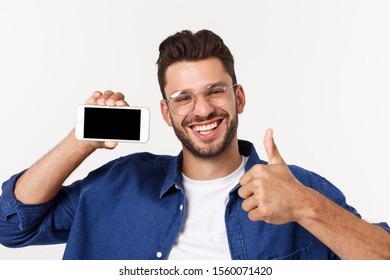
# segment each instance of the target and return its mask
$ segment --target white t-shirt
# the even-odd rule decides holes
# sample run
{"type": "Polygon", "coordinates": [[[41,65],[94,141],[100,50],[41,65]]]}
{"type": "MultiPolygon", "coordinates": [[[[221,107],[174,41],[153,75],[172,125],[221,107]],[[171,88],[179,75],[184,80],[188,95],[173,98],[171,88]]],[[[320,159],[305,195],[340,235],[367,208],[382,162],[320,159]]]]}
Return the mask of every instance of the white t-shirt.
{"type": "Polygon", "coordinates": [[[240,177],[245,173],[245,165],[247,158],[243,157],[243,160],[239,168],[229,175],[223,178],[205,181],[201,181],[191,180],[183,174],[183,181],[187,202],[184,223],[170,253],[168,259],[172,260],[205,259],[231,259],[227,238],[225,223],[225,211],[229,196],[229,192],[238,184],[240,177]]]}

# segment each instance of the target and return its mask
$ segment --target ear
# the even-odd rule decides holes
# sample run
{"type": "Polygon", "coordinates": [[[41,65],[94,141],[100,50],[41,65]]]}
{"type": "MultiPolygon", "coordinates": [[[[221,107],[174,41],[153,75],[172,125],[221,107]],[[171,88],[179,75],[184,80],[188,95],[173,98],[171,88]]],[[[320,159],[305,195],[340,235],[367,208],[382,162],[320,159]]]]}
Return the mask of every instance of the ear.
{"type": "Polygon", "coordinates": [[[236,90],[236,95],[237,109],[237,113],[239,114],[243,113],[245,107],[246,101],[245,93],[243,88],[242,85],[237,85],[236,90]]]}
{"type": "Polygon", "coordinates": [[[166,123],[170,126],[172,126],[172,122],[171,117],[169,110],[168,104],[167,104],[166,100],[161,100],[160,103],[160,109],[163,117],[166,123]]]}

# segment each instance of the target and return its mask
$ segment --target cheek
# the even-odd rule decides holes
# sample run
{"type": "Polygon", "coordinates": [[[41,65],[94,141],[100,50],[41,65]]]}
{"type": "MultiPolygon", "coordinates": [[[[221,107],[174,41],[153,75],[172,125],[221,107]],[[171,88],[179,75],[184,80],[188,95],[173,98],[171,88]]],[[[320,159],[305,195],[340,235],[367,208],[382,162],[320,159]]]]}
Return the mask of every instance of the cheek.
{"type": "Polygon", "coordinates": [[[227,114],[229,114],[229,118],[232,119],[234,119],[237,114],[240,113],[240,109],[238,104],[236,100],[231,100],[233,101],[229,103],[229,107],[226,107],[225,109],[227,114]]]}
{"type": "Polygon", "coordinates": [[[184,118],[183,117],[179,117],[174,115],[170,115],[170,126],[174,126],[174,127],[178,128],[182,129],[181,128],[183,125],[184,118]]]}

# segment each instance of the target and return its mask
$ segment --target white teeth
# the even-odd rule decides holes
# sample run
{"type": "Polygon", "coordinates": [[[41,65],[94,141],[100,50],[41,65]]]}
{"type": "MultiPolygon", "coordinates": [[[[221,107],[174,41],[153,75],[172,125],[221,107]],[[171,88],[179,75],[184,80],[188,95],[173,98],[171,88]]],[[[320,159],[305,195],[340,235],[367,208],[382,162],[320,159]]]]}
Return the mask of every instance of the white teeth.
{"type": "Polygon", "coordinates": [[[215,121],[214,123],[207,125],[193,126],[192,129],[196,131],[197,131],[202,134],[206,134],[210,132],[210,131],[216,127],[217,127],[217,123],[215,121]]]}

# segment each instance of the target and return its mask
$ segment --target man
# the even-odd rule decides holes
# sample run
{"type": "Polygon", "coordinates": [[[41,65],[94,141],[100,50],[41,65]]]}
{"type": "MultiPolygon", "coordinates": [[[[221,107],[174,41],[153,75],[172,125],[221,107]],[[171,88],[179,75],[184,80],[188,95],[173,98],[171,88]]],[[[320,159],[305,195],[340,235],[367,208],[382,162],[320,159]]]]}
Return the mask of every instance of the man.
{"type": "MultiPolygon", "coordinates": [[[[182,145],[182,152],[176,157],[138,153],[117,159],[90,173],[86,178],[67,187],[62,187],[63,182],[82,161],[98,148],[114,148],[117,143],[76,141],[73,131],[56,147],[26,171],[14,176],[3,185],[3,193],[0,201],[1,209],[1,243],[10,247],[67,242],[64,259],[338,259],[390,259],[390,230],[386,223],[375,225],[363,221],[354,209],[347,204],[341,192],[324,178],[296,166],[287,166],[276,147],[271,129],[265,133],[264,142],[269,164],[259,159],[252,144],[237,139],[238,115],[245,109],[245,95],[243,87],[236,80],[233,57],[221,38],[209,31],[203,30],[196,33],[184,31],[169,37],[161,43],[158,64],[158,78],[162,94],[161,113],[167,124],[173,128],[182,145]]],[[[111,106],[127,106],[123,94],[106,91],[93,93],[87,103],[111,106]]]]}

